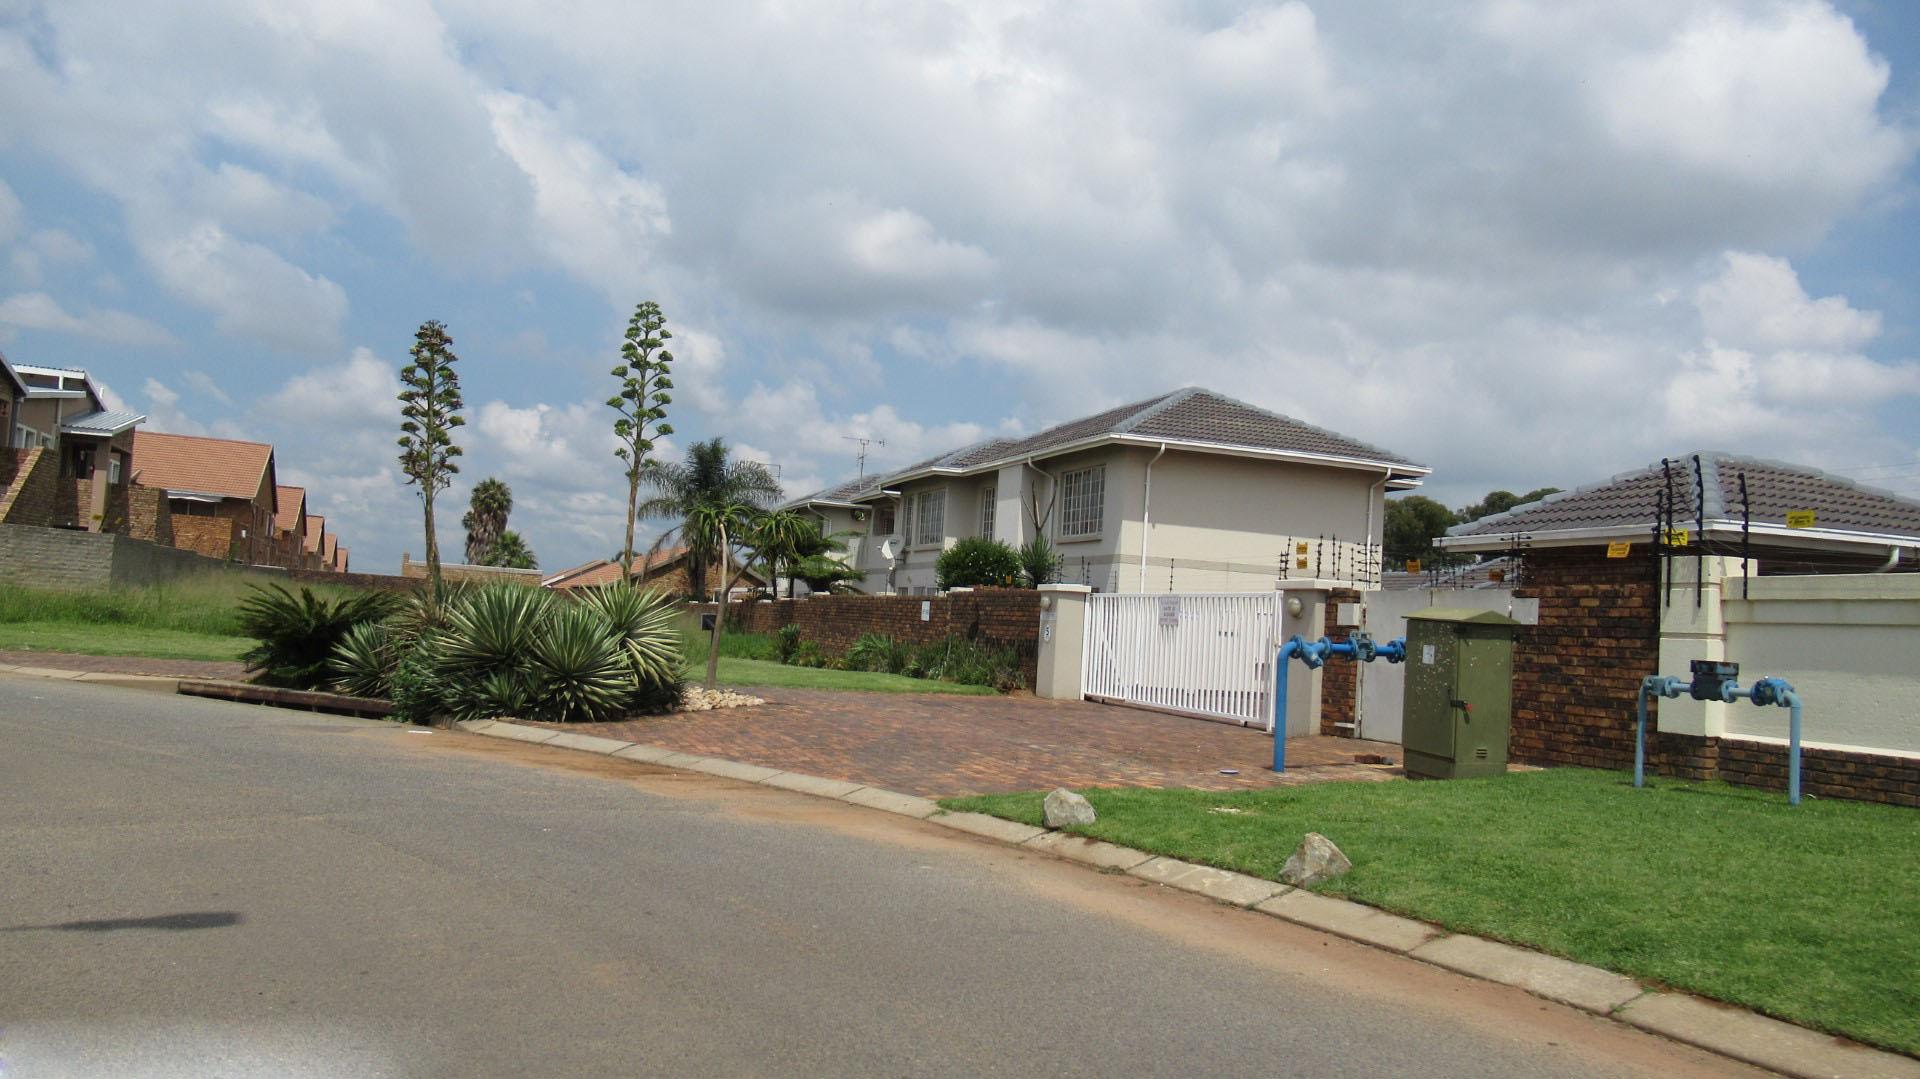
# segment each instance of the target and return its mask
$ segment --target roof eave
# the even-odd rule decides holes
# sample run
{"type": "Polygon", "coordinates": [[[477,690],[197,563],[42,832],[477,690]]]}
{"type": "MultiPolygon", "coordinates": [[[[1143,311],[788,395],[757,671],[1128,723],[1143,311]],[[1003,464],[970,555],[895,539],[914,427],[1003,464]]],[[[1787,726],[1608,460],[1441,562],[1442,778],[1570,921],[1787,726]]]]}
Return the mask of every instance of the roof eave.
{"type": "MultiPolygon", "coordinates": [[[[1467,552],[1512,550],[1522,548],[1589,546],[1604,542],[1650,542],[1651,525],[1612,525],[1577,529],[1517,530],[1435,538],[1433,546],[1446,550],[1467,552]]],[[[1756,524],[1748,527],[1748,535],[1765,540],[1794,539],[1792,546],[1839,551],[1884,551],[1891,547],[1920,550],[1920,537],[1836,529],[1791,529],[1782,525],[1756,524]]],[[[1719,537],[1739,537],[1743,531],[1739,521],[1709,520],[1703,525],[1702,532],[1719,537]]],[[[1776,547],[1789,545],[1769,542],[1763,546],[1776,547]]]]}
{"type": "MultiPolygon", "coordinates": [[[[1107,432],[1033,452],[992,459],[970,467],[928,467],[887,477],[880,487],[888,487],[921,479],[945,476],[958,477],[995,471],[1008,465],[1030,460],[1043,460],[1108,445],[1121,445],[1154,448],[1162,445],[1196,452],[1360,470],[1390,472],[1394,477],[1388,484],[1396,490],[1414,490],[1433,470],[1427,466],[1345,456],[1280,450],[1240,445],[1107,432]]],[[[865,499],[869,502],[883,493],[877,488],[865,499]]]]}

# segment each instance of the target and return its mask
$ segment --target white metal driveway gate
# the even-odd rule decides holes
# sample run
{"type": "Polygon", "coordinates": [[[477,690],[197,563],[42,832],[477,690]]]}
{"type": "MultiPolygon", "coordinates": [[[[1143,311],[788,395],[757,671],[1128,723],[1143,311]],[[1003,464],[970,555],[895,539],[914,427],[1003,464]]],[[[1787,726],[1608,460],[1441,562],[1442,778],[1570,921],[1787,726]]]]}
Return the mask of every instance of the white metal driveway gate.
{"type": "Polygon", "coordinates": [[[1280,597],[1278,593],[1150,594],[1097,594],[1088,597],[1086,646],[1083,650],[1082,695],[1270,729],[1272,718],[1272,663],[1277,644],[1274,634],[1280,597]]]}

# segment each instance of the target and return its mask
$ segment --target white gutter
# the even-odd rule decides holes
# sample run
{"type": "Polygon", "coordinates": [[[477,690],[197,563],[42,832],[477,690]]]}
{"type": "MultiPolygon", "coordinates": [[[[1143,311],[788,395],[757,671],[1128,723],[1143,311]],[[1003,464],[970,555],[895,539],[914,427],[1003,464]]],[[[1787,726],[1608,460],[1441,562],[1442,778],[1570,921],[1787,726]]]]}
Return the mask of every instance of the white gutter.
{"type": "MultiPolygon", "coordinates": [[[[1505,550],[1520,545],[1543,547],[1588,545],[1599,541],[1623,540],[1635,543],[1650,542],[1651,523],[1646,526],[1598,526],[1585,528],[1532,531],[1521,530],[1437,537],[1433,545],[1443,549],[1469,551],[1505,550]]],[[[1920,537],[1831,529],[1793,529],[1771,523],[1751,525],[1746,531],[1753,536],[1795,539],[1808,546],[1849,549],[1895,547],[1920,549],[1920,537]]],[[[1715,518],[1704,523],[1703,534],[1739,536],[1742,531],[1741,522],[1715,518]]]]}
{"type": "Polygon", "coordinates": [[[1167,444],[1162,442],[1158,451],[1147,463],[1146,468],[1143,504],[1143,527],[1139,574],[1139,592],[1145,594],[1148,560],[1148,553],[1151,531],[1151,485],[1153,465],[1167,451],[1167,444]]]}

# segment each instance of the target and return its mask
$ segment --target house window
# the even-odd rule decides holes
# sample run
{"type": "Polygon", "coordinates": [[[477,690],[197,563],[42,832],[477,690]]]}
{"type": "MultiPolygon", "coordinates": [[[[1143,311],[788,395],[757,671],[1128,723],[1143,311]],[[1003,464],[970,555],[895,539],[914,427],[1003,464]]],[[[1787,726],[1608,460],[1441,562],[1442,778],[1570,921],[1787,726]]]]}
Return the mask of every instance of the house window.
{"type": "Polygon", "coordinates": [[[122,469],[122,456],[116,453],[110,454],[109,471],[109,484],[116,485],[121,483],[122,469]]]}
{"type": "Polygon", "coordinates": [[[944,541],[944,511],[946,491],[942,490],[923,492],[912,497],[909,502],[911,531],[909,542],[912,546],[935,545],[944,541]]]}
{"type": "Polygon", "coordinates": [[[997,492],[995,487],[987,486],[982,489],[981,495],[980,534],[982,538],[993,539],[995,534],[996,500],[997,492]]]}
{"type": "Polygon", "coordinates": [[[1103,527],[1104,489],[1104,464],[1091,468],[1063,473],[1061,481],[1062,501],[1060,535],[1064,537],[1085,537],[1099,534],[1103,527]]]}
{"type": "Polygon", "coordinates": [[[16,427],[15,448],[27,449],[46,444],[38,432],[23,424],[16,427]]]}
{"type": "Polygon", "coordinates": [[[875,509],[873,534],[882,537],[893,534],[896,530],[896,515],[894,505],[890,502],[881,505],[875,509]]]}

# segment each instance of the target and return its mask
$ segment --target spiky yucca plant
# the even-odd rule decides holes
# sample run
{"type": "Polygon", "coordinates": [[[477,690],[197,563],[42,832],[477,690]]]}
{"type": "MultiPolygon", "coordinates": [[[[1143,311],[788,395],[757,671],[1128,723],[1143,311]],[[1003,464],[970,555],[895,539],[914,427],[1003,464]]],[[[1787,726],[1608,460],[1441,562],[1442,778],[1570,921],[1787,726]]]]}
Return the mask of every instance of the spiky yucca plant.
{"type": "Polygon", "coordinates": [[[627,652],[595,609],[581,605],[564,608],[552,616],[532,646],[531,656],[534,708],[539,719],[561,722],[594,722],[616,717],[626,709],[636,687],[627,652]]]}
{"type": "Polygon", "coordinates": [[[259,643],[241,656],[257,683],[287,688],[310,689],[325,685],[329,676],[327,665],[337,645],[354,625],[382,620],[399,606],[400,600],[391,593],[369,592],[330,601],[303,586],[297,596],[281,585],[258,588],[239,605],[239,625],[243,634],[255,638],[259,643]]]}
{"type": "Polygon", "coordinates": [[[580,598],[581,604],[597,613],[606,627],[620,643],[636,677],[642,681],[660,681],[683,678],[683,642],[677,628],[678,612],[673,600],[657,590],[638,591],[624,586],[611,585],[587,590],[580,598]]]}
{"type": "Polygon", "coordinates": [[[393,691],[393,675],[404,653],[403,642],[392,626],[384,622],[362,622],[350,628],[335,647],[327,663],[333,689],[349,695],[372,698],[390,698],[393,691]]]}

